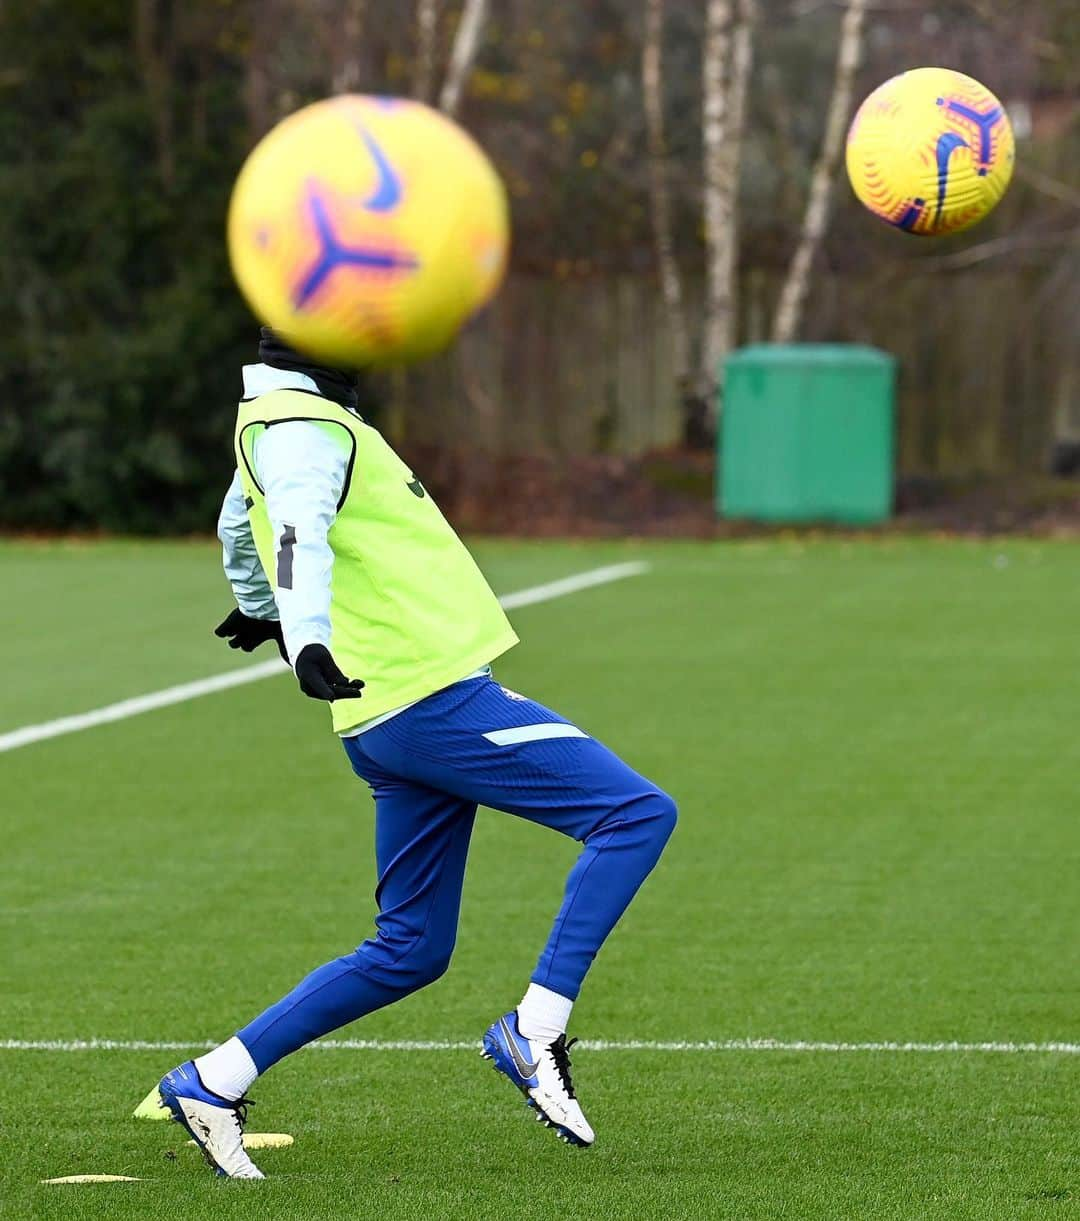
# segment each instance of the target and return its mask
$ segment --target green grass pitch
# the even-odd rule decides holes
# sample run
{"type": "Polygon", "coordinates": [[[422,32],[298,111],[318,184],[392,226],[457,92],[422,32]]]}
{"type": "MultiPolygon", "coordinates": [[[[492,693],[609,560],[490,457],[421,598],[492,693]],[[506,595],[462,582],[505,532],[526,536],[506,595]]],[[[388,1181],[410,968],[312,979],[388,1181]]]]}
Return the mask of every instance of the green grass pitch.
{"type": "MultiPolygon", "coordinates": [[[[514,612],[524,643],[498,665],[498,677],[574,718],[675,794],[682,820],[665,858],[601,955],[576,1010],[571,1034],[612,1041],[1076,1042],[1080,1035],[1077,651],[1080,551],[1068,543],[772,540],[727,544],[479,544],[478,557],[501,593],[619,560],[648,559],[650,574],[514,612]]],[[[215,1182],[172,1125],[133,1122],[129,1112],[181,1052],[15,1050],[0,1047],[0,1215],[16,1217],[203,1218],[1010,1218],[1075,1216],[1080,1196],[1080,1057],[1066,1052],[580,1050],[575,1061],[578,1090],[599,1137],[592,1151],[569,1150],[533,1122],[513,1090],[472,1052],[306,1050],[256,1084],[252,1129],[294,1133],[293,1149],[259,1154],[267,1183],[215,1182]],[[80,1172],[132,1174],[146,1182],[85,1187],[39,1187],[38,1179],[80,1172]]],[[[371,808],[316,705],[286,675],[0,755],[0,1040],[203,1040],[224,1037],[317,964],[361,941],[372,922],[371,808]]],[[[4,544],[0,733],[243,665],[209,634],[230,604],[211,544],[4,544]]],[[[439,984],[343,1032],[372,1040],[473,1039],[520,995],[557,904],[575,845],[510,817],[484,812],[475,835],[455,966],[439,984]]]]}

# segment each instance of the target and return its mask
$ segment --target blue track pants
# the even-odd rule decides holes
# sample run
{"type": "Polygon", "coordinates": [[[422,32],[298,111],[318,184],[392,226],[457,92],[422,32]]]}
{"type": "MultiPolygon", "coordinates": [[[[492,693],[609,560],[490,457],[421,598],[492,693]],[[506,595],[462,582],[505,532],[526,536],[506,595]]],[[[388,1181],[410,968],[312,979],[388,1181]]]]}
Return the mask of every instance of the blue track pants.
{"type": "Polygon", "coordinates": [[[543,706],[506,691],[491,678],[475,678],[436,693],[388,721],[343,743],[355,772],[372,786],[376,805],[377,933],[352,952],[318,968],[287,995],[238,1033],[260,1072],[306,1043],[433,982],[446,971],[454,946],[467,853],[478,804],[526,818],[580,840],[584,846],[569,876],[561,908],[532,977],[534,982],[574,999],[593,958],[661,854],[677,820],[673,799],[627,766],[608,749],[543,706]]]}

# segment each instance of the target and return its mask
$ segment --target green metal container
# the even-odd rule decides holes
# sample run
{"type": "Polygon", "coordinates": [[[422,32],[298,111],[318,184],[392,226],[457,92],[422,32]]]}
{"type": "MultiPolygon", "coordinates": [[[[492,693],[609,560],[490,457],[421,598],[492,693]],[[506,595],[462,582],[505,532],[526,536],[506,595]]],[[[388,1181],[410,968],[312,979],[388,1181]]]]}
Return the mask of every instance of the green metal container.
{"type": "Polygon", "coordinates": [[[851,345],[754,345],[732,353],[726,364],[718,459],[717,504],[721,516],[777,523],[819,521],[858,525],[878,523],[889,518],[893,505],[894,469],[895,359],[871,347],[851,345]]]}

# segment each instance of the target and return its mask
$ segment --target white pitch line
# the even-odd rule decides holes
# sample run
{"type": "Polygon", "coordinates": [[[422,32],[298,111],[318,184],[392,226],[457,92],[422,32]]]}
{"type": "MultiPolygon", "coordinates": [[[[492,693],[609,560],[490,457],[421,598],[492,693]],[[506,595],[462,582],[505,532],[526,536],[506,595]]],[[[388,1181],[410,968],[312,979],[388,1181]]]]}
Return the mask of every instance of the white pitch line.
{"type": "MultiPolygon", "coordinates": [[[[0,753],[101,725],[119,721],[161,708],[185,702],[210,694],[290,672],[278,658],[125,700],[90,711],[20,728],[0,735],[0,753]]],[[[650,566],[643,562],[629,562],[597,568],[558,580],[508,594],[500,598],[501,605],[508,610],[548,601],[593,587],[609,583],[647,572],[650,566]]]]}
{"type": "Polygon", "coordinates": [[[499,600],[504,609],[511,610],[551,600],[597,586],[610,583],[649,572],[649,564],[635,561],[601,567],[503,596],[499,600]]]}
{"type": "MultiPolygon", "coordinates": [[[[1080,1043],[1060,1042],[959,1042],[874,1041],[862,1042],[759,1039],[742,1038],[704,1041],[607,1040],[581,1040],[577,1045],[586,1051],[711,1053],[738,1052],[953,1054],[1031,1054],[1080,1055],[1080,1043]]],[[[207,1049],[217,1045],[212,1041],[167,1041],[92,1039],[77,1040],[0,1040],[0,1051],[78,1052],[83,1051],[159,1052],[192,1051],[207,1049]]],[[[323,1051],[418,1052],[433,1051],[479,1051],[481,1042],[474,1040],[394,1040],[324,1039],[309,1046],[308,1050],[323,1051]]]]}
{"type": "Polygon", "coordinates": [[[93,710],[22,728],[0,735],[0,753],[38,742],[136,716],[140,714],[288,672],[279,658],[122,701],[93,710]]]}

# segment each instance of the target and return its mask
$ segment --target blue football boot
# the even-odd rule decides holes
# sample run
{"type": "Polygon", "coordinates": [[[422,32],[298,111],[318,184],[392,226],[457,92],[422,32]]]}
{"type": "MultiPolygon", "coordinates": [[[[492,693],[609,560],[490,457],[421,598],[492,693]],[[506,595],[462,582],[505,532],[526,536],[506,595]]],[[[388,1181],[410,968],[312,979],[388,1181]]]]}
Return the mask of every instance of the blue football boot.
{"type": "Polygon", "coordinates": [[[584,1116],[575,1094],[570,1073],[569,1049],[576,1040],[567,1041],[564,1034],[550,1044],[528,1039],[519,1032],[517,1011],[510,1011],[491,1025],[484,1035],[482,1057],[487,1059],[524,1094],[528,1106],[535,1110],[537,1120],[554,1129],[559,1137],[568,1144],[585,1147],[594,1143],[594,1133],[584,1116]]]}
{"type": "Polygon", "coordinates": [[[265,1177],[250,1159],[243,1146],[242,1138],[248,1100],[242,1099],[232,1103],[208,1090],[203,1084],[193,1061],[189,1060],[161,1078],[158,1089],[163,1105],[171,1111],[173,1119],[183,1125],[202,1152],[205,1159],[217,1175],[241,1179],[261,1179],[265,1177]]]}

